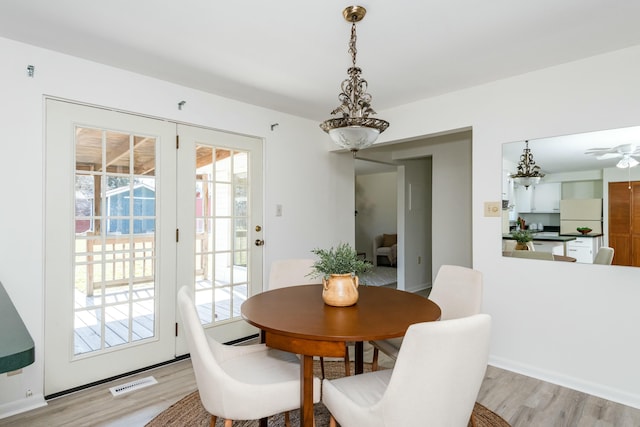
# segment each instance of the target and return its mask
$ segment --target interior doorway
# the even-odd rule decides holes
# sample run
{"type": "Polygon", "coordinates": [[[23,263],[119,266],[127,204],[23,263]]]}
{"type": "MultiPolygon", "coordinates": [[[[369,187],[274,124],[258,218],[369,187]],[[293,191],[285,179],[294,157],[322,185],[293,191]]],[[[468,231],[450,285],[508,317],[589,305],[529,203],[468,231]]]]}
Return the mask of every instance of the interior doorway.
{"type": "Polygon", "coordinates": [[[376,255],[373,251],[373,241],[376,236],[386,234],[390,235],[397,234],[397,182],[398,178],[397,165],[361,159],[355,159],[355,246],[358,253],[362,254],[371,262],[375,261],[376,255]]]}
{"type": "MultiPolygon", "coordinates": [[[[408,141],[373,146],[358,152],[356,166],[367,161],[395,165],[397,172],[397,231],[398,239],[397,258],[398,289],[416,292],[430,287],[441,265],[448,264],[472,267],[472,162],[472,132],[470,127],[418,138],[408,141]]],[[[356,231],[359,226],[356,215],[356,231]]]]}

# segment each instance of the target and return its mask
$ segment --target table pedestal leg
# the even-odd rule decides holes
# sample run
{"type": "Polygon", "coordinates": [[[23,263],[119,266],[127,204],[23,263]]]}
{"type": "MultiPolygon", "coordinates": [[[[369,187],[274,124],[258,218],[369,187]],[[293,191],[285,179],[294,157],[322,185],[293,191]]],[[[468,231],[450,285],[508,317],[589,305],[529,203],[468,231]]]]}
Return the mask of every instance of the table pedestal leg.
{"type": "Polygon", "coordinates": [[[301,415],[300,420],[300,427],[312,427],[314,424],[313,388],[313,356],[303,355],[301,358],[301,375],[300,379],[301,387],[301,406],[300,411],[301,415]]]}
{"type": "Polygon", "coordinates": [[[364,371],[364,354],[363,343],[362,341],[359,341],[355,342],[355,374],[362,374],[364,371]]]}

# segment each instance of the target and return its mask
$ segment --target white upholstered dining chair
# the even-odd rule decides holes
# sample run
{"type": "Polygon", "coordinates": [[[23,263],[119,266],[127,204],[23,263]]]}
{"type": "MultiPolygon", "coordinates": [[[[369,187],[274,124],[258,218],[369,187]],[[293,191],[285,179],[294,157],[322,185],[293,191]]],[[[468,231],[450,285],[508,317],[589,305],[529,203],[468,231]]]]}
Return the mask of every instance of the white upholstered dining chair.
{"type": "MultiPolygon", "coordinates": [[[[465,317],[480,313],[482,301],[483,284],[481,272],[466,267],[451,265],[441,265],[428,298],[440,306],[441,312],[441,320],[447,320],[465,317]]],[[[384,340],[370,341],[374,348],[373,355],[372,369],[377,370],[378,366],[379,350],[395,360],[403,341],[402,337],[384,340]]]]}
{"type": "Polygon", "coordinates": [[[614,254],[614,249],[610,247],[601,247],[598,251],[594,259],[593,264],[611,265],[613,260],[614,254]]]}
{"type": "Polygon", "coordinates": [[[408,329],[394,368],[331,380],[324,379],[322,401],[331,413],[330,427],[336,427],[336,420],[343,427],[380,427],[467,426],[486,370],[488,357],[491,320],[488,314],[480,314],[458,319],[413,324],[408,329]]]}
{"type": "MultiPolygon", "coordinates": [[[[322,284],[321,278],[312,278],[308,275],[312,272],[315,261],[312,259],[282,259],[273,261],[271,265],[268,286],[269,290],[298,285],[315,284],[322,284]]],[[[345,374],[350,376],[350,367],[349,350],[348,345],[345,349],[345,355],[344,359],[345,367],[345,374]]],[[[324,358],[320,357],[320,362],[322,378],[326,377],[325,376],[324,358]]]]}
{"type": "MultiPolygon", "coordinates": [[[[289,426],[288,411],[300,408],[300,370],[299,359],[293,354],[268,348],[263,344],[240,346],[222,345],[207,335],[201,325],[190,289],[186,285],[178,291],[178,307],[182,320],[202,406],[212,415],[211,426],[215,425],[216,417],[222,417],[225,421],[224,427],[232,427],[232,420],[250,420],[263,418],[283,412],[285,413],[285,425],[289,426]]],[[[314,377],[314,404],[320,401],[320,380],[314,377]]]]}

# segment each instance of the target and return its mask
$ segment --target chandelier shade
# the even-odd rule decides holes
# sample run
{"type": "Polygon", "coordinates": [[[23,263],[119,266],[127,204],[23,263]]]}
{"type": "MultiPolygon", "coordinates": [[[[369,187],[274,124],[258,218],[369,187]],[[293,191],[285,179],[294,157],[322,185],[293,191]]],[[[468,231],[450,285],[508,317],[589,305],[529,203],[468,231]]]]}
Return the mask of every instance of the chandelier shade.
{"type": "Polygon", "coordinates": [[[621,160],[616,164],[616,167],[624,169],[625,168],[629,168],[637,166],[639,163],[636,159],[632,157],[628,154],[625,154],[621,160]]]}
{"type": "Polygon", "coordinates": [[[348,78],[341,83],[341,92],[338,97],[341,104],[331,112],[332,115],[341,114],[341,117],[329,119],[320,124],[321,129],[328,133],[331,138],[338,146],[348,149],[353,152],[354,156],[357,151],[373,144],[381,133],[388,128],[389,124],[386,120],[369,117],[370,114],[376,114],[370,105],[372,97],[367,91],[368,83],[361,76],[362,70],[356,66],[356,23],[363,19],[366,13],[366,9],[360,6],[349,6],[343,10],[344,19],[352,23],[351,36],[348,49],[352,59],[352,66],[347,70],[348,78]]]}
{"type": "Polygon", "coordinates": [[[534,160],[533,155],[528,145],[528,139],[525,143],[525,149],[524,149],[517,166],[517,173],[509,175],[514,181],[514,182],[525,187],[527,190],[529,186],[538,184],[545,174],[540,172],[540,166],[538,166],[534,160]]]}

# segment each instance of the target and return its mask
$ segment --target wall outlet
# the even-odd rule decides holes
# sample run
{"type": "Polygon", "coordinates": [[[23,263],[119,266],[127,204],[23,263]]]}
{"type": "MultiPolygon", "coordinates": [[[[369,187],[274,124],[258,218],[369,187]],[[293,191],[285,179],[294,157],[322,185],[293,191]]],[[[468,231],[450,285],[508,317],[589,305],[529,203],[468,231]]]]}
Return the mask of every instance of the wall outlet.
{"type": "Polygon", "coordinates": [[[502,204],[501,202],[485,202],[484,205],[484,216],[487,217],[499,217],[501,216],[501,212],[502,204]]]}

